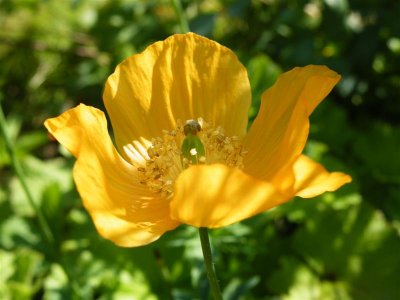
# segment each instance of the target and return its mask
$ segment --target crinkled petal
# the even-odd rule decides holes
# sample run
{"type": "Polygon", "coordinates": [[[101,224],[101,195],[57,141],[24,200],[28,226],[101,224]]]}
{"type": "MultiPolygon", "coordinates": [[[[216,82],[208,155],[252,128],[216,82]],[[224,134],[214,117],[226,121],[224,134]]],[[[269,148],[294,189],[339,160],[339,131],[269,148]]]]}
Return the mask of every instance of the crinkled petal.
{"type": "Polygon", "coordinates": [[[157,239],[166,231],[174,228],[179,224],[169,218],[169,205],[168,201],[153,194],[144,186],[138,182],[138,176],[136,168],[121,158],[114,147],[108,134],[106,120],[103,112],[92,107],[81,105],[69,110],[58,117],[46,120],[45,125],[51,134],[73,154],[77,159],[74,169],[73,176],[84,205],[91,216],[97,229],[102,236],[121,246],[131,247],[147,244],[157,239]]]}
{"type": "MultiPolygon", "coordinates": [[[[283,169],[293,164],[295,160],[301,153],[305,145],[309,129],[309,116],[315,108],[328,94],[340,79],[338,74],[324,66],[317,66],[311,65],[301,68],[296,68],[281,75],[275,84],[263,94],[260,110],[244,142],[245,147],[248,151],[248,155],[244,158],[245,172],[263,180],[270,181],[283,169]]],[[[294,181],[294,175],[290,179],[294,181]]]]}
{"type": "Polygon", "coordinates": [[[305,198],[311,198],[319,195],[327,191],[331,192],[336,190],[345,184],[351,182],[352,178],[348,175],[340,172],[328,172],[323,166],[304,155],[301,155],[296,161],[293,167],[295,178],[295,183],[294,187],[296,195],[305,198]]]}
{"type": "Polygon", "coordinates": [[[282,203],[289,200],[289,199],[278,192],[273,185],[267,182],[261,181],[249,176],[237,168],[230,168],[221,164],[214,164],[212,165],[199,165],[190,167],[182,172],[175,182],[174,195],[170,204],[171,210],[171,217],[183,223],[198,227],[206,227],[213,228],[225,226],[242,220],[269,209],[282,203]]]}
{"type": "MultiPolygon", "coordinates": [[[[156,137],[162,136],[162,130],[171,130],[175,128],[177,120],[185,121],[191,119],[196,119],[200,117],[216,126],[222,126],[229,137],[235,135],[243,137],[246,131],[248,111],[251,100],[250,86],[246,70],[232,51],[211,40],[192,33],[173,35],[164,41],[155,43],[148,47],[144,52],[130,57],[120,64],[112,75],[108,78],[103,95],[104,102],[111,120],[115,135],[117,146],[126,159],[131,155],[124,150],[133,141],[139,141],[147,148],[146,142],[156,137]]],[[[132,146],[139,152],[143,150],[136,144],[132,146]]]]}

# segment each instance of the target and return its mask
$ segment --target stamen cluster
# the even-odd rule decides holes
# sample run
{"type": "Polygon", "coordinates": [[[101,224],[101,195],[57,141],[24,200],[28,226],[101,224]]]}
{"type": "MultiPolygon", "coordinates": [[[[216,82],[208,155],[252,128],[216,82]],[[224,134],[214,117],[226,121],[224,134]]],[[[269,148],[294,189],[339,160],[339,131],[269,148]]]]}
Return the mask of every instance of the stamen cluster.
{"type": "MultiPolygon", "coordinates": [[[[163,137],[158,137],[151,140],[152,145],[147,150],[148,158],[144,166],[138,168],[140,182],[156,192],[160,193],[164,196],[169,197],[173,195],[173,184],[178,175],[186,168],[191,166],[191,162],[182,156],[181,147],[183,141],[185,137],[184,126],[179,120],[177,127],[171,131],[163,130],[163,137]]],[[[225,135],[222,126],[214,127],[200,118],[198,121],[202,129],[198,132],[198,136],[201,140],[205,149],[205,156],[199,157],[200,164],[208,164],[221,163],[231,167],[243,168],[243,156],[247,153],[244,149],[239,137],[235,136],[229,137],[225,135]]]]}

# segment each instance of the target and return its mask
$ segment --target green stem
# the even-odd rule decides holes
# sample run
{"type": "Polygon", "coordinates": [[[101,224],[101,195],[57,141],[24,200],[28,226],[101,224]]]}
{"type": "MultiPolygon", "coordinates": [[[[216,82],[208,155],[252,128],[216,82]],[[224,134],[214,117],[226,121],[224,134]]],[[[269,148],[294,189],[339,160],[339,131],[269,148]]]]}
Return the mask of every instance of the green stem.
{"type": "Polygon", "coordinates": [[[190,31],[189,27],[188,22],[184,14],[182,6],[180,0],[171,0],[171,1],[176,13],[179,20],[179,22],[181,33],[186,33],[190,31]]]}
{"type": "Polygon", "coordinates": [[[16,156],[14,148],[8,135],[6,121],[1,104],[0,102],[0,126],[1,134],[3,138],[6,150],[10,157],[13,168],[20,182],[24,192],[31,206],[35,212],[37,216],[39,221],[39,225],[44,235],[48,242],[52,243],[54,242],[54,238],[51,231],[49,226],[42,212],[35,202],[26,182],[24,174],[21,166],[16,156]]]}
{"type": "Polygon", "coordinates": [[[204,227],[200,227],[199,230],[200,239],[201,243],[206,271],[211,290],[214,299],[217,300],[222,300],[222,297],[218,281],[212,260],[212,256],[210,243],[208,233],[208,229],[204,227]]]}

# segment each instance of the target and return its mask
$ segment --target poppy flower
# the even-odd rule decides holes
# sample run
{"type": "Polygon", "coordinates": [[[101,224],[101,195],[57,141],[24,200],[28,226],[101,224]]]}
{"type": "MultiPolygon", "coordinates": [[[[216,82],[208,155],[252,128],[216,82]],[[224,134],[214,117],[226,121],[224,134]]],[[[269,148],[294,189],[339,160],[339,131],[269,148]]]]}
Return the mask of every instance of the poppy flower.
{"type": "Polygon", "coordinates": [[[141,53],[131,56],[120,64],[106,82],[103,98],[113,129],[114,141],[110,138],[104,113],[96,108],[81,104],[57,117],[45,121],[45,125],[51,134],[78,159],[72,173],[79,193],[100,235],[119,245],[128,247],[144,245],[157,240],[162,234],[183,224],[199,227],[216,228],[229,225],[270,209],[295,197],[310,198],[335,189],[352,180],[348,175],[338,172],[330,173],[321,165],[302,154],[309,132],[309,116],[340,79],[338,74],[324,66],[313,65],[293,69],[281,75],[273,86],[264,92],[259,113],[247,133],[248,113],[251,102],[250,86],[246,70],[231,50],[213,41],[192,33],[174,35],[163,41],[152,44],[141,53]]]}

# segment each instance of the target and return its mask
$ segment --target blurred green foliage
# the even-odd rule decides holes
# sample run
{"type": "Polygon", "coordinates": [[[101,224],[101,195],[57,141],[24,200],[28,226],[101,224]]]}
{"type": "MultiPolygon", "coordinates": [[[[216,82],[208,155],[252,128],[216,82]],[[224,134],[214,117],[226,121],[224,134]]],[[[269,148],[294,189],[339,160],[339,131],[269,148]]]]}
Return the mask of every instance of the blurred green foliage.
{"type": "MultiPolygon", "coordinates": [[[[305,152],[332,170],[342,170],[353,175],[353,183],[332,194],[326,194],[312,200],[298,199],[239,224],[212,232],[217,272],[223,288],[224,299],[283,299],[288,300],[327,299],[400,300],[400,42],[400,1],[356,0],[201,0],[181,2],[191,30],[214,39],[234,50],[248,69],[254,100],[249,116],[252,121],[257,112],[262,92],[271,85],[280,73],[297,65],[325,64],[343,75],[341,83],[312,116],[311,136],[305,152]]],[[[0,299],[208,299],[208,288],[196,229],[182,226],[149,246],[132,249],[119,248],[99,237],[81,203],[72,181],[71,172],[74,160],[61,148],[49,140],[42,124],[45,118],[56,115],[80,102],[102,108],[101,96],[103,84],[118,62],[179,30],[178,21],[170,1],[88,0],[0,0],[0,101],[6,113],[9,134],[35,200],[49,221],[57,242],[51,246],[42,238],[35,213],[31,208],[12,169],[3,140],[0,141],[0,299]]]]}

